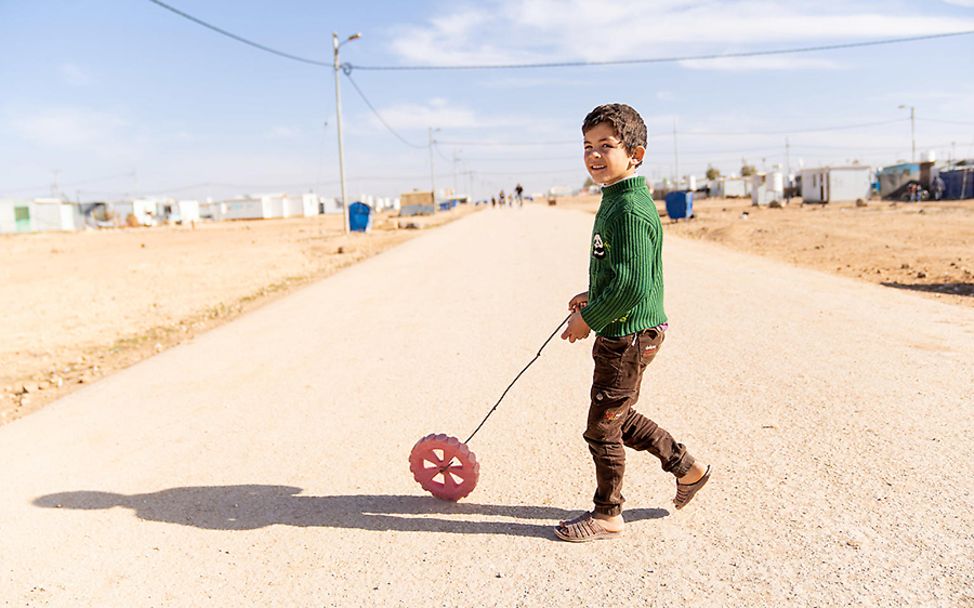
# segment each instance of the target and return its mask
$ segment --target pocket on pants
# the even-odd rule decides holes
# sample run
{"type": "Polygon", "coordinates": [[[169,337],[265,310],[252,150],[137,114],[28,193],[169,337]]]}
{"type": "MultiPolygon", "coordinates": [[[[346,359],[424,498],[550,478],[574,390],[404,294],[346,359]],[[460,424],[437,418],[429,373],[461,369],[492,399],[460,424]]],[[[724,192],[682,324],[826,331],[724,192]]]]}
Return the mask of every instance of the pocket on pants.
{"type": "Polygon", "coordinates": [[[634,397],[634,391],[593,386],[591,393],[591,405],[589,409],[586,431],[584,435],[586,439],[598,442],[618,442],[622,440],[622,433],[621,428],[629,413],[634,397]]]}
{"type": "Polygon", "coordinates": [[[654,328],[645,330],[639,333],[637,343],[639,350],[640,365],[643,367],[647,366],[655,357],[658,352],[665,337],[665,333],[654,328]]]}
{"type": "Polygon", "coordinates": [[[595,366],[592,386],[606,388],[621,387],[629,373],[627,357],[635,343],[635,336],[630,335],[617,338],[597,337],[593,346],[593,358],[595,366]]]}

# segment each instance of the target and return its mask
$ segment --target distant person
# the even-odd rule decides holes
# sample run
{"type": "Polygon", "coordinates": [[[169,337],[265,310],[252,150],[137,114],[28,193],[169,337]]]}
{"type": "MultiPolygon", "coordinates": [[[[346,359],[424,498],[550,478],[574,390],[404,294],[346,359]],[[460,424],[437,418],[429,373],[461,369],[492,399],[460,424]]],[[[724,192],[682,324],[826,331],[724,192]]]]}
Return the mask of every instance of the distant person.
{"type": "Polygon", "coordinates": [[[497,202],[496,197],[491,196],[491,204],[492,208],[496,208],[497,202]]]}
{"type": "Polygon", "coordinates": [[[941,177],[938,175],[931,180],[931,196],[935,201],[939,201],[942,199],[945,188],[945,184],[941,177]]]}
{"type": "Polygon", "coordinates": [[[499,203],[502,207],[506,205],[507,205],[507,198],[505,194],[504,190],[501,190],[498,195],[499,203]]]}
{"type": "Polygon", "coordinates": [[[523,187],[519,182],[515,188],[515,197],[518,203],[519,207],[523,207],[523,187]]]}
{"type": "MultiPolygon", "coordinates": [[[[627,448],[649,452],[659,459],[663,470],[673,475],[676,483],[675,507],[679,510],[688,504],[709,479],[711,468],[698,461],[661,426],[632,409],[639,398],[642,375],[659,351],[669,323],[663,307],[662,230],[660,219],[644,177],[635,175],[646,153],[647,133],[643,120],[635,109],[621,103],[598,106],[583,119],[584,163],[594,182],[602,185],[602,199],[594,221],[589,264],[589,289],[572,297],[567,305],[572,313],[562,337],[573,343],[586,338],[593,329],[596,334],[593,355],[595,367],[585,438],[595,463],[596,487],[593,510],[560,523],[555,529],[556,536],[566,541],[581,542],[620,536],[624,529],[622,488],[627,448]]],[[[658,401],[652,404],[659,410],[664,405],[658,401]]]]}

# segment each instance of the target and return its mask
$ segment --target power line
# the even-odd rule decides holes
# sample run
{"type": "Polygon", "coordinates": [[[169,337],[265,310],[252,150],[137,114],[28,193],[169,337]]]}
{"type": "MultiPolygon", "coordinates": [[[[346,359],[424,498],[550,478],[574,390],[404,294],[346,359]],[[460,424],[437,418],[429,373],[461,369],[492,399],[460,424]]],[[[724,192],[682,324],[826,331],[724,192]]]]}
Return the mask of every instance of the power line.
{"type": "Polygon", "coordinates": [[[197,18],[158,0],[148,0],[148,1],[211,30],[238,41],[253,47],[275,55],[303,63],[321,66],[330,67],[329,63],[302,57],[280,51],[237,35],[197,18]]]}
{"type": "Polygon", "coordinates": [[[581,139],[573,140],[547,141],[526,141],[514,142],[492,141],[451,141],[437,140],[439,144],[458,146],[523,146],[546,145],[561,145],[570,144],[581,145],[581,139]]]}
{"type": "Polygon", "coordinates": [[[974,122],[966,121],[947,120],[918,117],[917,120],[929,122],[942,123],[946,124],[969,125],[974,125],[974,122]]]}
{"type": "MultiPolygon", "coordinates": [[[[830,126],[816,127],[804,129],[790,129],[763,131],[752,130],[748,131],[725,132],[711,131],[678,131],[679,136],[743,136],[766,135],[782,135],[847,130],[899,123],[909,120],[908,118],[899,118],[897,119],[830,126]]],[[[520,146],[581,144],[580,138],[573,140],[525,141],[461,141],[439,140],[438,143],[446,145],[463,146],[520,146]]],[[[674,136],[671,132],[650,133],[650,140],[666,138],[674,136]]]]}
{"type": "Polygon", "coordinates": [[[449,163],[453,163],[453,160],[444,155],[437,144],[440,143],[434,139],[433,144],[434,149],[439,156],[445,161],[449,163]]]}
{"type": "MultiPolygon", "coordinates": [[[[680,131],[679,135],[698,136],[737,136],[760,135],[782,135],[806,133],[834,131],[846,130],[893,124],[910,120],[908,118],[900,118],[890,120],[849,124],[834,126],[809,128],[805,129],[788,129],[764,131],[748,131],[726,132],[704,131],[680,131]]],[[[654,137],[669,135],[669,133],[662,133],[654,137]]]]}
{"type": "Polygon", "coordinates": [[[706,60],[803,53],[885,45],[960,36],[974,34],[974,30],[867,41],[793,48],[696,55],[598,61],[577,61],[510,64],[431,65],[378,66],[358,65],[349,65],[353,69],[380,71],[436,71],[459,70],[524,69],[579,67],[672,63],[684,61],[706,60]]]}
{"type": "Polygon", "coordinates": [[[372,112],[386,129],[404,144],[414,148],[425,148],[428,146],[415,144],[407,140],[391,127],[368,99],[352,77],[346,66],[343,66],[343,72],[358,94],[372,112]]]}
{"type": "MultiPolygon", "coordinates": [[[[129,178],[134,176],[135,172],[128,172],[122,174],[88,179],[75,182],[71,182],[58,186],[62,190],[69,190],[74,189],[78,186],[101,182],[112,181],[123,178],[129,178]]],[[[27,187],[12,189],[4,189],[4,191],[9,193],[43,190],[51,188],[50,184],[42,186],[27,187]]]]}

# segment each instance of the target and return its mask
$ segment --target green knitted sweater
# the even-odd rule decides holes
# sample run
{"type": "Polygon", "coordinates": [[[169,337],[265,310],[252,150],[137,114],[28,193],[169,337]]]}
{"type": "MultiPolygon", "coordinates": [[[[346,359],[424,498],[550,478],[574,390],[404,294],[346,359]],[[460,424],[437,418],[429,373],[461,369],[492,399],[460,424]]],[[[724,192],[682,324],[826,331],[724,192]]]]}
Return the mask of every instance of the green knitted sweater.
{"type": "Polygon", "coordinates": [[[589,273],[589,303],[582,311],[582,317],[597,334],[609,337],[619,337],[657,326],[668,321],[663,306],[662,227],[656,207],[643,177],[637,176],[603,188],[602,199],[594,222],[589,273]]]}

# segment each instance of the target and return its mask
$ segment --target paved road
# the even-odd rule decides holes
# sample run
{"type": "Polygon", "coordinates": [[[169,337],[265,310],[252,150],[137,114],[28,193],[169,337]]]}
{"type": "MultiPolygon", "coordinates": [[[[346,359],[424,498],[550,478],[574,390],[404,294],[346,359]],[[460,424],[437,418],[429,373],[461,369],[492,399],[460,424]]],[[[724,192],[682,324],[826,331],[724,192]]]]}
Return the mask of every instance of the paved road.
{"type": "Polygon", "coordinates": [[[591,368],[589,345],[553,342],[471,444],[482,463],[480,483],[470,498],[454,506],[424,494],[408,473],[406,458],[415,440],[431,431],[466,436],[563,315],[567,297],[584,287],[591,214],[545,208],[485,211],[430,233],[93,385],[0,430],[0,601],[13,606],[198,606],[202,605],[369,606],[798,605],[974,605],[974,402],[974,311],[672,237],[666,241],[667,301],[672,333],[646,376],[641,407],[716,468],[715,478],[688,510],[671,510],[672,483],[646,455],[631,456],[627,476],[628,535],[621,540],[580,545],[557,542],[549,530],[557,520],[589,505],[594,475],[582,436],[591,368]]]}

